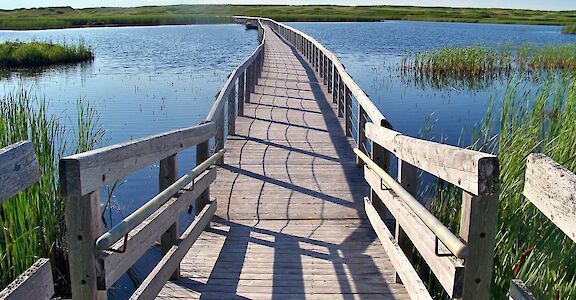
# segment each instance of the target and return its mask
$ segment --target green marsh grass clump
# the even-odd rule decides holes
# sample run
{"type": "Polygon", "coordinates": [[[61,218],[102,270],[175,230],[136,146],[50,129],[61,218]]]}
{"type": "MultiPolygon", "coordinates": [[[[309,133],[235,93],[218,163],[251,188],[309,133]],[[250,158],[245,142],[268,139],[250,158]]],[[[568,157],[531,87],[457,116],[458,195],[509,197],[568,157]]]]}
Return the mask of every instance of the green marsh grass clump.
{"type": "MultiPolygon", "coordinates": [[[[492,293],[495,299],[506,299],[511,278],[519,278],[526,282],[538,299],[576,299],[576,261],[572,258],[576,250],[576,244],[543,215],[535,206],[525,199],[522,193],[524,186],[524,176],[527,155],[537,152],[546,154],[575,173],[576,170],[576,75],[553,75],[542,84],[537,91],[528,91],[517,83],[509,83],[505,93],[500,115],[493,114],[493,109],[489,108],[485,122],[474,131],[473,136],[475,141],[469,148],[486,152],[497,154],[500,165],[500,203],[498,229],[496,240],[492,293]]],[[[438,218],[458,233],[462,192],[458,188],[439,181],[436,186],[436,198],[431,209],[438,218]]]]}
{"type": "Polygon", "coordinates": [[[55,267],[55,277],[58,295],[68,295],[67,266],[65,240],[65,227],[63,215],[63,205],[58,186],[58,160],[63,155],[92,149],[102,138],[103,132],[99,125],[98,116],[94,108],[81,99],[78,103],[78,113],[77,128],[68,130],[61,120],[48,113],[46,102],[22,88],[14,92],[6,94],[0,98],[0,148],[22,140],[29,140],[34,144],[36,155],[40,163],[41,173],[40,181],[17,195],[0,204],[0,289],[7,285],[39,258],[49,257],[55,267]]]}
{"type": "Polygon", "coordinates": [[[576,34],[576,24],[571,24],[569,25],[565,25],[562,29],[562,33],[567,34],[576,34]]]}
{"type": "Polygon", "coordinates": [[[29,42],[16,42],[8,42],[0,43],[0,68],[28,68],[52,65],[73,63],[91,61],[95,58],[92,49],[81,42],[75,45],[48,43],[35,41],[29,42]]]}
{"type": "Polygon", "coordinates": [[[407,54],[403,59],[400,65],[401,75],[404,80],[411,80],[420,85],[441,88],[449,86],[462,87],[473,90],[483,89],[497,79],[507,79],[517,75],[525,75],[535,80],[551,71],[569,71],[576,70],[576,44],[550,44],[542,46],[536,46],[529,44],[524,44],[515,49],[506,45],[499,48],[490,48],[483,46],[459,47],[447,47],[436,50],[407,54]]]}

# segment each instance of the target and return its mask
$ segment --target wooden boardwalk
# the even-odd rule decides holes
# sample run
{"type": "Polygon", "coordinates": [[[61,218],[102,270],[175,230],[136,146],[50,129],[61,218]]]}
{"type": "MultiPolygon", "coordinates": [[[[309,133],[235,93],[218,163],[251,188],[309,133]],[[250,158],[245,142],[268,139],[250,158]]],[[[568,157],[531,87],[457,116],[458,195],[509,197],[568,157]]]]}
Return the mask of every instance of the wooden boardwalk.
{"type": "Polygon", "coordinates": [[[266,28],[265,56],[262,75],[245,108],[244,115],[237,118],[235,134],[227,137],[225,163],[218,171],[218,176],[211,193],[218,201],[218,208],[210,229],[203,233],[187,254],[181,264],[181,278],[167,283],[158,296],[162,299],[191,298],[214,299],[407,299],[408,295],[403,285],[395,283],[393,267],[365,215],[363,197],[370,193],[361,168],[356,167],[353,149],[354,142],[344,134],[344,119],[337,118],[336,109],[327,99],[331,98],[310,67],[294,48],[288,45],[270,29],[266,28]]]}

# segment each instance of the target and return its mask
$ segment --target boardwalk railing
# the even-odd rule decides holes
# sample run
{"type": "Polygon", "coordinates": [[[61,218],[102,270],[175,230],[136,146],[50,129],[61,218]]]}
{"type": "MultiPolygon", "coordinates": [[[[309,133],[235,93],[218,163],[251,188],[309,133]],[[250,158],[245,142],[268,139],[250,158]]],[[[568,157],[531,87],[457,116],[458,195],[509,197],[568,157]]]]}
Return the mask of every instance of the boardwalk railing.
{"type": "Polygon", "coordinates": [[[357,147],[357,165],[367,164],[365,176],[372,189],[371,196],[366,202],[366,211],[373,226],[387,251],[398,275],[413,299],[431,298],[407,257],[412,257],[409,240],[421,255],[451,298],[480,299],[489,299],[498,208],[498,164],[496,156],[408,137],[392,130],[388,121],[347,72],[337,57],[312,37],[287,25],[265,18],[235,17],[237,21],[258,19],[294,46],[308,61],[316,71],[337,105],[338,116],[345,118],[345,134],[354,137],[357,147]],[[414,198],[417,185],[417,168],[463,189],[463,198],[459,238],[453,234],[435,218],[424,210],[414,198]],[[388,172],[392,153],[398,158],[398,185],[393,183],[388,172]],[[395,239],[382,220],[386,211],[390,211],[396,220],[395,239]]]}
{"type": "Polygon", "coordinates": [[[263,64],[265,35],[262,24],[258,22],[260,44],[242,64],[233,70],[216,99],[205,121],[199,125],[110,146],[66,157],[60,161],[60,178],[65,207],[72,295],[74,299],[105,299],[107,290],[160,238],[162,259],[133,294],[131,299],[150,299],[155,297],[169,278],[178,278],[180,262],[210,221],[216,210],[216,200],[210,200],[210,185],[216,178],[214,163],[223,163],[223,149],[227,134],[234,133],[235,116],[243,114],[244,102],[250,102],[249,95],[253,92],[263,64]],[[102,234],[100,215],[100,189],[140,169],[160,161],[159,179],[160,193],[106,233],[102,234]],[[196,145],[197,168],[178,179],[177,154],[182,151],[196,145]],[[178,232],[178,218],[192,205],[198,215],[181,236],[178,232]]]}
{"type": "MultiPolygon", "coordinates": [[[[34,184],[40,180],[40,170],[39,163],[36,157],[33,144],[27,141],[22,141],[4,148],[0,149],[0,181],[3,185],[0,189],[0,205],[6,200],[34,184]]],[[[50,299],[54,293],[54,289],[51,265],[50,261],[44,257],[38,260],[3,290],[0,293],[0,299],[50,299]]]]}
{"type": "MultiPolygon", "coordinates": [[[[532,154],[528,156],[523,194],[527,200],[533,204],[562,231],[571,239],[576,243],[576,175],[565,168],[550,158],[542,154],[532,154]]],[[[510,299],[519,300],[524,300],[535,299],[525,286],[521,280],[512,280],[510,288],[510,299]]]]}

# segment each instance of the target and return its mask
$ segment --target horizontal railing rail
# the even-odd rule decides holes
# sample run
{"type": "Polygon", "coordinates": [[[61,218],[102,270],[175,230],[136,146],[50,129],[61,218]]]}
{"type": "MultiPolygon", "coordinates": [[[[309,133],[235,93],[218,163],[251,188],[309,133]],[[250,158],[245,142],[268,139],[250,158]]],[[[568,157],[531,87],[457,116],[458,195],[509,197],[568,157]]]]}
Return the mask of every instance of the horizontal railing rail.
{"type": "Polygon", "coordinates": [[[372,168],[365,168],[365,177],[371,188],[371,198],[365,203],[368,217],[392,260],[398,276],[407,287],[412,298],[431,298],[425,294],[422,281],[416,277],[413,267],[407,262],[412,256],[411,242],[424,259],[438,280],[452,298],[489,299],[498,203],[498,164],[495,156],[405,136],[391,129],[391,125],[380,111],[347,72],[338,57],[309,35],[294,28],[267,18],[235,17],[235,21],[257,20],[273,29],[277,34],[290,43],[306,58],[311,68],[317,72],[320,81],[332,95],[338,117],[344,118],[345,134],[354,138],[356,144],[357,163],[360,167],[367,161],[372,168]],[[459,237],[452,233],[435,218],[415,205],[419,170],[427,172],[464,190],[459,237]],[[391,234],[381,219],[386,216],[386,210],[392,213],[396,223],[394,244],[386,240],[391,234]],[[398,184],[392,184],[393,179],[388,173],[393,153],[398,160],[398,184]],[[393,257],[399,246],[405,255],[393,257]],[[370,212],[378,211],[378,217],[370,212]]]}
{"type": "MultiPolygon", "coordinates": [[[[35,152],[34,145],[28,141],[22,141],[0,149],[0,181],[2,185],[0,188],[0,205],[9,198],[16,195],[36,183],[41,179],[40,166],[35,152]]],[[[54,288],[51,263],[49,259],[45,258],[40,258],[31,266],[0,292],[0,299],[51,299],[54,294],[54,288]]]]}
{"type": "MultiPolygon", "coordinates": [[[[554,224],[568,236],[572,241],[576,242],[576,175],[544,154],[530,154],[527,159],[523,194],[527,200],[531,203],[554,224]]],[[[519,300],[528,300],[535,299],[526,286],[520,279],[512,280],[510,287],[510,299],[519,300]]]]}
{"type": "Polygon", "coordinates": [[[209,223],[216,210],[216,200],[210,200],[210,186],[216,178],[215,164],[223,164],[224,146],[227,135],[234,134],[236,117],[243,114],[244,103],[250,101],[250,93],[254,91],[263,64],[266,35],[262,23],[257,21],[259,44],[249,57],[231,72],[219,93],[204,122],[193,127],[175,130],[66,157],[60,160],[60,178],[64,200],[69,250],[69,264],[73,299],[106,299],[106,291],[160,238],[162,259],[135,292],[130,299],[149,299],[155,297],[168,279],[179,277],[179,266],[182,259],[209,223]],[[102,235],[100,215],[100,188],[159,161],[160,162],[159,177],[160,192],[149,201],[107,232],[102,235]],[[178,178],[177,153],[196,145],[196,158],[197,166],[183,177],[178,178]],[[182,234],[178,234],[178,219],[184,212],[189,211],[192,206],[197,216],[182,234]]]}

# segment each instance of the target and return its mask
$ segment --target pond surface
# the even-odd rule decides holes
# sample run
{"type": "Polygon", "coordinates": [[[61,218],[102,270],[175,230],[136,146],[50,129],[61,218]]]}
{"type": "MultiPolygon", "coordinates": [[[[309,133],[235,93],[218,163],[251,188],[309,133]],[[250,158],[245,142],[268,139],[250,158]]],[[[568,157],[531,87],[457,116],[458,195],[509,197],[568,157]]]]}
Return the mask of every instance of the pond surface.
{"type": "MultiPolygon", "coordinates": [[[[0,40],[33,40],[76,43],[80,40],[94,48],[96,58],[93,63],[45,70],[32,75],[16,72],[0,76],[3,92],[12,91],[22,85],[46,98],[51,111],[67,123],[75,119],[77,99],[85,98],[100,113],[100,121],[106,132],[106,137],[101,146],[120,142],[173,129],[195,125],[204,119],[229,72],[246,58],[257,45],[256,31],[246,31],[240,25],[194,25],[186,26],[75,29],[24,32],[0,31],[0,40]]],[[[497,46],[504,44],[517,45],[527,42],[534,44],[576,42],[576,36],[560,34],[560,27],[541,26],[467,24],[388,21],[380,23],[289,23],[314,37],[339,56],[350,74],[365,91],[397,130],[412,136],[418,136],[421,129],[434,123],[434,127],[428,135],[443,136],[449,144],[457,144],[463,127],[471,128],[483,118],[490,98],[497,100],[505,84],[497,82],[488,88],[472,91],[455,86],[437,88],[415,85],[399,77],[398,64],[406,53],[440,48],[444,46],[492,45],[497,46]]],[[[158,166],[151,166],[135,173],[121,181],[113,196],[111,214],[106,213],[107,224],[117,222],[140,206],[157,192],[158,166]]],[[[132,276],[142,280],[159,256],[157,248],[142,259],[132,276]]],[[[125,298],[132,289],[129,277],[125,275],[110,292],[113,298],[125,298]]],[[[194,149],[180,154],[180,174],[195,166],[194,149]]],[[[107,203],[107,194],[104,189],[102,203],[107,203]]],[[[187,216],[182,224],[187,224],[192,218],[187,216]]]]}
{"type": "Polygon", "coordinates": [[[408,53],[438,49],[447,46],[471,46],[482,45],[498,49],[504,45],[515,47],[525,43],[536,45],[554,43],[576,43],[576,35],[560,34],[561,27],[552,26],[504,25],[395,21],[388,21],[376,23],[288,23],[292,26],[309,34],[338,56],[349,73],[382,112],[397,131],[416,137],[422,129],[424,136],[437,140],[441,138],[450,144],[457,144],[462,135],[463,143],[469,141],[470,133],[461,133],[463,128],[467,128],[468,132],[485,117],[488,104],[492,98],[497,108],[507,81],[497,81],[483,89],[470,90],[457,85],[435,88],[428,85],[421,86],[402,78],[398,69],[402,59],[408,53]],[[432,131],[424,129],[433,125],[432,131]]]}

